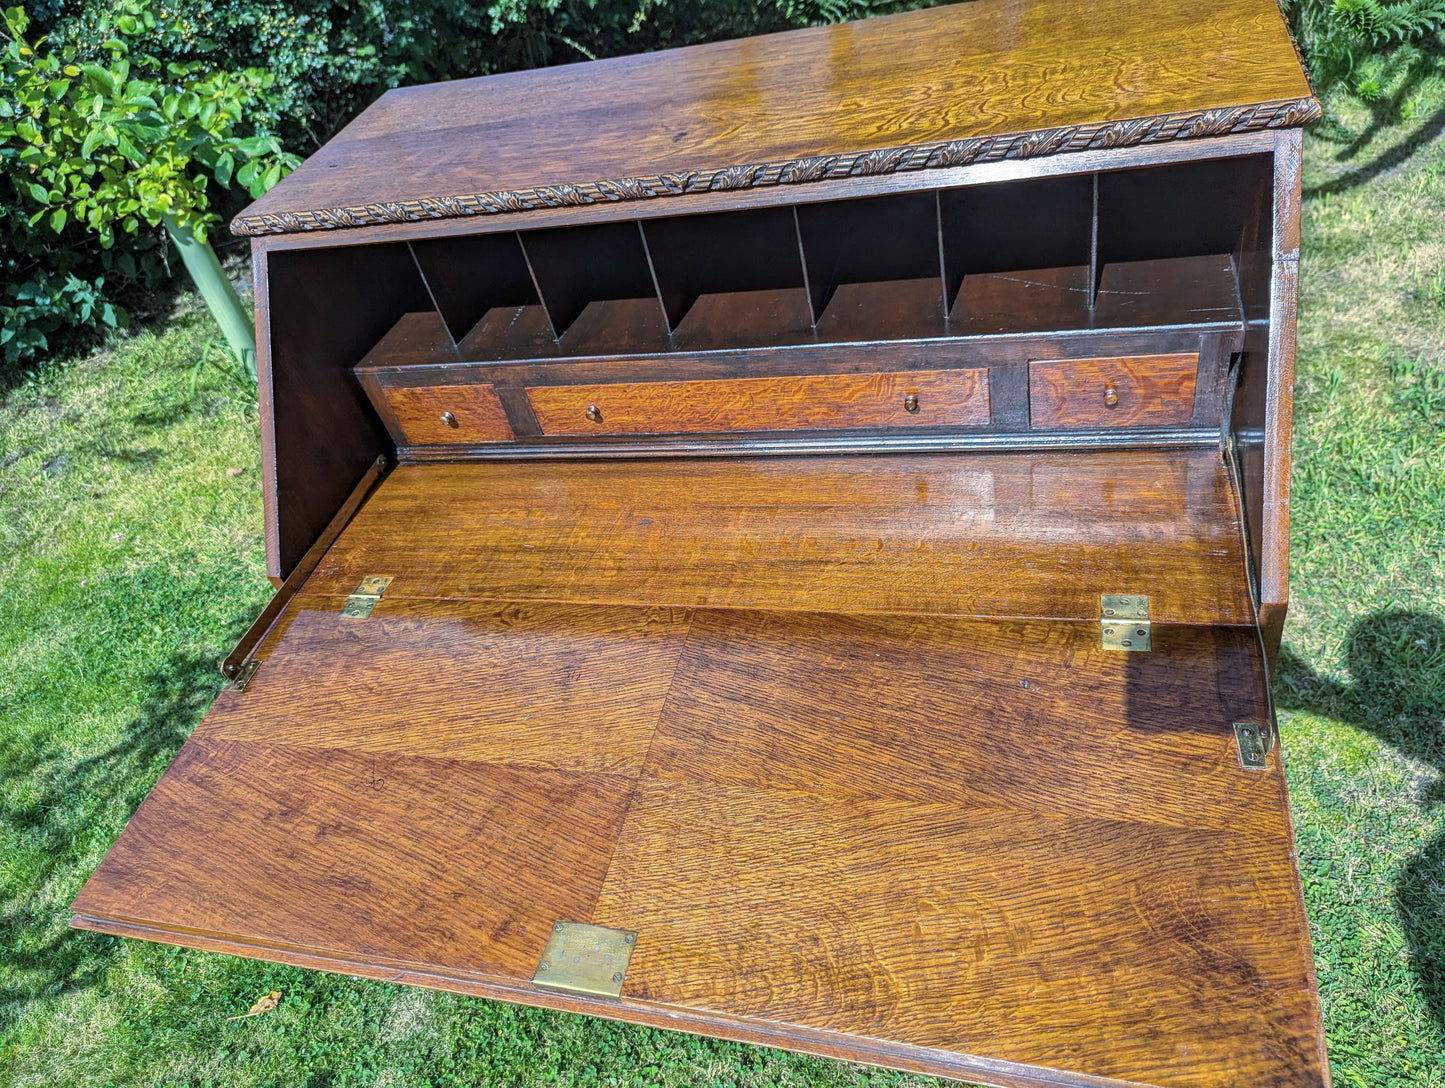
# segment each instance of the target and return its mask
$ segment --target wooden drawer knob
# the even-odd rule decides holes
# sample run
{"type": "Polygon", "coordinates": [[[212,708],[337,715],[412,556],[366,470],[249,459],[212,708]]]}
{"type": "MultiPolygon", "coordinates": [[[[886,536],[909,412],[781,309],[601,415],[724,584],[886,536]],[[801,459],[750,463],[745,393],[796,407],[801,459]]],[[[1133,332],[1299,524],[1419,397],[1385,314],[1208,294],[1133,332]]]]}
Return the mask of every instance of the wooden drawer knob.
{"type": "Polygon", "coordinates": [[[905,395],[903,403],[906,411],[913,414],[919,410],[919,398],[917,393],[910,392],[905,395]]]}
{"type": "Polygon", "coordinates": [[[458,428],[459,424],[453,412],[449,411],[444,411],[439,420],[446,426],[450,428],[458,428]]]}
{"type": "Polygon", "coordinates": [[[1117,406],[1119,402],[1119,398],[1116,387],[1111,381],[1105,385],[1104,398],[1104,403],[1106,407],[1113,408],[1117,406]]]}
{"type": "Polygon", "coordinates": [[[601,423],[603,417],[600,409],[596,404],[591,404],[585,410],[585,418],[594,423],[601,423]]]}

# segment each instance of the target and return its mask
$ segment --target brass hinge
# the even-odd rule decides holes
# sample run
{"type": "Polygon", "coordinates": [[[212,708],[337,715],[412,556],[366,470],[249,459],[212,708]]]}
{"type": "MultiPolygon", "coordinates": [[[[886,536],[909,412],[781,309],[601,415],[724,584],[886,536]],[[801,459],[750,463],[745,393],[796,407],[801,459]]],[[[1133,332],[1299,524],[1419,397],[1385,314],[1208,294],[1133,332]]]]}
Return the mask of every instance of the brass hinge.
{"type": "Polygon", "coordinates": [[[1260,770],[1267,768],[1267,757],[1273,746],[1273,730],[1267,726],[1263,727],[1251,722],[1235,722],[1234,727],[1238,760],[1243,769],[1260,770]]]}
{"type": "Polygon", "coordinates": [[[392,580],[392,576],[381,576],[373,575],[364,578],[353,593],[347,597],[345,604],[340,614],[344,618],[368,618],[372,612],[392,580]]]}
{"type": "Polygon", "coordinates": [[[553,927],[533,979],[534,984],[540,988],[601,997],[619,998],[637,936],[635,932],[586,924],[557,921],[553,927]]]}
{"type": "Polygon", "coordinates": [[[228,686],[230,691],[243,692],[262,664],[262,659],[252,659],[239,666],[232,677],[228,686]]]}
{"type": "Polygon", "coordinates": [[[1149,652],[1152,646],[1149,597],[1145,595],[1103,594],[1101,598],[1101,640],[1103,649],[1130,652],[1149,652]]]}

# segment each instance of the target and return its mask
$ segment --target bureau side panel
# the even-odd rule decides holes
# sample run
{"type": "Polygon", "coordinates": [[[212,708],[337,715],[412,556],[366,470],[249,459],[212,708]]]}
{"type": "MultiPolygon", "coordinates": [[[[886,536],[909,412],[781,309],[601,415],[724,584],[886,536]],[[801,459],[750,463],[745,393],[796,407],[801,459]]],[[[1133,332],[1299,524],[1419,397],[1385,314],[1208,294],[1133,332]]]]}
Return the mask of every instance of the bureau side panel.
{"type": "Polygon", "coordinates": [[[351,369],[403,313],[430,308],[430,301],[405,244],[384,244],[359,252],[343,249],[265,254],[265,298],[258,298],[258,360],[262,392],[263,452],[268,576],[283,578],[322,531],[375,457],[392,449],[391,440],[351,369]]]}

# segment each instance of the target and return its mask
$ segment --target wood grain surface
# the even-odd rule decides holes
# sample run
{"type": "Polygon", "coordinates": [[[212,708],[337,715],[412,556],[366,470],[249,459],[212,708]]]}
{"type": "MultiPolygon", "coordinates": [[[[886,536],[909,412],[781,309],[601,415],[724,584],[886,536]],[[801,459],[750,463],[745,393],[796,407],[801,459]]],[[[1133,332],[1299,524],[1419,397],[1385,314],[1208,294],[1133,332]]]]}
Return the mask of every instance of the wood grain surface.
{"type": "Polygon", "coordinates": [[[1237,516],[1219,451],[1195,448],[1160,451],[879,456],[413,465],[396,468],[350,525],[309,583],[311,591],[345,595],[365,573],[393,574],[389,596],[494,598],[644,604],[1097,619],[1101,592],[1148,592],[1156,622],[1253,623],[1237,516]]]}
{"type": "Polygon", "coordinates": [[[530,387],[526,393],[545,435],[701,433],[872,427],[943,426],[980,426],[989,423],[987,369],[849,375],[845,374],[596,385],[530,387]]]}
{"type": "Polygon", "coordinates": [[[1029,362],[1030,421],[1033,428],[1099,428],[1157,426],[1190,422],[1195,413],[1195,396],[1199,357],[1197,352],[1113,358],[1037,360],[1029,362]]]}
{"type": "Polygon", "coordinates": [[[397,599],[388,592],[368,621],[342,620],[337,597],[298,597],[258,654],[265,662],[246,692],[224,692],[75,902],[78,926],[753,1040],[1000,1084],[1231,1088],[1242,1083],[1323,1088],[1323,1050],[1279,755],[1260,773],[1239,768],[1231,722],[1270,720],[1259,641],[1252,627],[1160,627],[1151,656],[1100,651],[1097,624],[699,610],[691,612],[397,599]],[[559,919],[636,929],[640,936],[620,1002],[559,996],[529,983],[549,927],[559,919]]]}
{"type": "Polygon", "coordinates": [[[249,231],[310,229],[403,219],[445,216],[657,195],[687,190],[691,174],[706,172],[696,189],[741,188],[840,176],[970,162],[975,157],[1029,156],[1087,147],[1097,128],[1135,119],[1179,117],[1175,123],[1121,125],[1100,137],[1109,146],[1276,124],[1302,124],[1318,115],[1280,13],[1269,0],[1219,0],[1205,8],[1154,1],[1099,0],[1085,5],[1024,0],[983,0],[856,23],[388,92],[301,167],[238,217],[236,227],[249,231]],[[1032,139],[929,155],[939,145],[1042,131],[1059,134],[1054,139],[1032,139]],[[1309,101],[1308,105],[1254,119],[1249,104],[1309,101]],[[859,151],[917,147],[922,153],[895,152],[854,168],[859,151]],[[658,179],[656,185],[626,184],[638,178],[658,179]]]}
{"type": "Polygon", "coordinates": [[[651,738],[651,725],[660,712],[689,622],[685,612],[667,609],[626,609],[506,602],[404,600],[394,596],[365,623],[340,618],[342,598],[302,596],[256,654],[267,660],[240,699],[223,701],[207,735],[225,741],[267,743],[281,734],[288,745],[442,759],[479,760],[579,772],[637,774],[651,738]],[[318,683],[319,661],[332,679],[318,683]],[[284,653],[273,650],[284,639],[284,653]]]}
{"type": "Polygon", "coordinates": [[[381,387],[381,391],[407,443],[421,445],[486,443],[512,440],[515,436],[501,401],[492,385],[487,383],[414,387],[381,387]]]}

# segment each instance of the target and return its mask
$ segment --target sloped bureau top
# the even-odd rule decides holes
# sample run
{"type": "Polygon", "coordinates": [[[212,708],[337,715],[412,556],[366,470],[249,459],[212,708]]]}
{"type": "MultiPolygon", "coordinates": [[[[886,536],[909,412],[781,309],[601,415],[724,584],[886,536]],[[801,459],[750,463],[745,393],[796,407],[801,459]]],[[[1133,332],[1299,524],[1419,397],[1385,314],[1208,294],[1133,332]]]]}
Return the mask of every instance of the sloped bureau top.
{"type": "Polygon", "coordinates": [[[1320,115],[1275,3],[1258,0],[1214,0],[1198,5],[1161,0],[976,0],[970,2],[849,24],[389,92],[282,183],[236,217],[231,228],[240,235],[261,235],[500,213],[883,174],[1302,125],[1320,115]]]}

